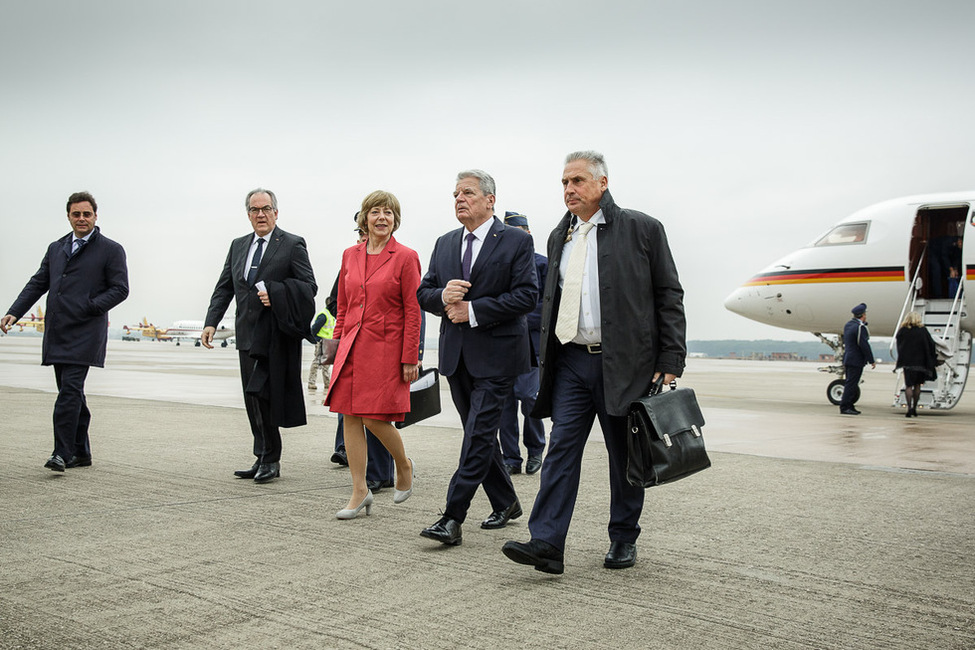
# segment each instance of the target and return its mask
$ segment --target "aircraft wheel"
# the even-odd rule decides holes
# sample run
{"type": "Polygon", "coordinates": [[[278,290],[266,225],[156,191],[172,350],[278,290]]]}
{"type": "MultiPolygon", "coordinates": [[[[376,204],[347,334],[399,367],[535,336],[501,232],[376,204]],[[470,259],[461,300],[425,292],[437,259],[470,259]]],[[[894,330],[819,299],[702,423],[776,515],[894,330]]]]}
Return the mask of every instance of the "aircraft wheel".
{"type": "Polygon", "coordinates": [[[201,345],[201,341],[199,340],[197,340],[194,345],[196,347],[200,347],[201,345]]]}
{"type": "Polygon", "coordinates": [[[845,381],[841,379],[833,380],[828,386],[827,391],[827,397],[831,404],[838,406],[841,402],[845,381]]]}
{"type": "Polygon", "coordinates": [[[228,347],[228,344],[226,340],[225,340],[221,343],[221,347],[224,348],[228,347]]]}

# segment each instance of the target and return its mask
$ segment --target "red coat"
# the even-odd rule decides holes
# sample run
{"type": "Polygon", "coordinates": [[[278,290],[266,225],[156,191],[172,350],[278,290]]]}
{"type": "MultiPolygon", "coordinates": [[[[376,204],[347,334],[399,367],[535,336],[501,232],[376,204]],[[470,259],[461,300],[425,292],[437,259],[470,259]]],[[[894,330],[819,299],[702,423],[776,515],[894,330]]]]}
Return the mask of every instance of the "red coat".
{"type": "Polygon", "coordinates": [[[402,364],[418,364],[421,313],[416,294],[420,281],[420,265],[417,253],[391,237],[378,259],[371,276],[366,277],[367,243],[355,245],[345,250],[338,283],[337,316],[333,337],[340,340],[331,375],[333,381],[324,403],[331,406],[332,389],[346,362],[352,363],[353,379],[351,413],[404,413],[410,410],[409,384],[402,380],[402,364]]]}

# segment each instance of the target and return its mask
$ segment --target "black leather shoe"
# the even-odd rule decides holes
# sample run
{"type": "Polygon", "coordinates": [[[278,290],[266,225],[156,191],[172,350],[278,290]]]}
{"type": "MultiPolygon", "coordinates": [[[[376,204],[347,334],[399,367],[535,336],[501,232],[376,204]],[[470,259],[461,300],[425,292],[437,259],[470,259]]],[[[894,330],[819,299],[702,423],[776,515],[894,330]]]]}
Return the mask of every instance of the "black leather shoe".
{"type": "Polygon", "coordinates": [[[261,463],[258,468],[257,472],[254,477],[254,481],[257,483],[263,483],[268,482],[280,476],[280,465],[277,461],[273,463],[261,463]]]}
{"type": "Polygon", "coordinates": [[[531,475],[537,473],[540,469],[542,465],[542,456],[529,456],[525,466],[525,473],[531,475]]]}
{"type": "Polygon", "coordinates": [[[92,466],[92,460],[90,456],[71,456],[65,463],[66,468],[83,467],[92,466]]]}
{"type": "Polygon", "coordinates": [[[451,518],[444,516],[431,526],[421,531],[420,536],[435,540],[450,546],[459,546],[462,542],[462,538],[461,523],[451,518]]]}
{"type": "Polygon", "coordinates": [[[330,459],[332,462],[341,466],[348,466],[348,461],[345,449],[344,448],[340,448],[333,453],[330,459]]]}
{"type": "Polygon", "coordinates": [[[861,412],[855,409],[849,408],[847,409],[841,409],[840,413],[844,415],[859,415],[860,413],[861,412]]]}
{"type": "Polygon", "coordinates": [[[493,511],[490,516],[481,523],[481,529],[496,529],[503,528],[511,520],[516,519],[524,513],[517,498],[510,506],[502,510],[493,511]]]}
{"type": "Polygon", "coordinates": [[[611,569],[619,569],[632,567],[635,564],[637,551],[635,543],[629,543],[616,541],[612,541],[608,552],[605,557],[604,566],[611,569]]]}
{"type": "Polygon", "coordinates": [[[380,492],[383,488],[389,488],[394,486],[394,481],[390,480],[379,480],[375,481],[366,481],[367,488],[374,493],[380,492]]]}
{"type": "Polygon", "coordinates": [[[520,474],[522,471],[520,465],[506,464],[505,467],[508,474],[511,475],[520,474]]]}
{"type": "Polygon", "coordinates": [[[506,542],[501,549],[504,555],[518,564],[532,565],[537,571],[553,574],[562,574],[564,570],[564,561],[563,552],[547,542],[533,539],[526,543],[511,541],[506,542]]]}
{"type": "Polygon", "coordinates": [[[45,467],[58,472],[64,472],[66,467],[65,461],[58,455],[54,454],[47,460],[44,466],[45,467]]]}
{"type": "Polygon", "coordinates": [[[255,461],[251,468],[244,470],[238,470],[234,471],[234,475],[239,478],[248,479],[253,479],[257,473],[260,466],[260,461],[255,461]]]}

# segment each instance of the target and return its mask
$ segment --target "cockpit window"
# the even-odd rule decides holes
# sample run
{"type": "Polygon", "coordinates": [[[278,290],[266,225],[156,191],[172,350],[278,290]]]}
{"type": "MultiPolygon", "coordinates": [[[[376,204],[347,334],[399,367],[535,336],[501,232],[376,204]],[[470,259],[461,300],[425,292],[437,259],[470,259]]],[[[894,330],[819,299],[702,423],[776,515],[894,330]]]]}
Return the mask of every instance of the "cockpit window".
{"type": "Polygon", "coordinates": [[[865,244],[869,222],[862,222],[860,223],[847,223],[836,226],[814,243],[815,247],[855,244],[865,244]]]}

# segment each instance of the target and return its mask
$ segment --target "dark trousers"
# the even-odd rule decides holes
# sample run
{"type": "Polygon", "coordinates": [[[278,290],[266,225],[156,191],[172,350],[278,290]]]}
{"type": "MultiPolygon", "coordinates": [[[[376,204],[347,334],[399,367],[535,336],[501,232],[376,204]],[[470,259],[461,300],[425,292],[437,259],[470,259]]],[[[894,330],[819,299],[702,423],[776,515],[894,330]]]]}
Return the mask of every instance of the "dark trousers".
{"type": "Polygon", "coordinates": [[[859,383],[862,376],[864,366],[845,365],[845,380],[843,393],[841,399],[840,408],[841,410],[853,408],[860,395],[859,383]]]}
{"type": "Polygon", "coordinates": [[[254,440],[253,447],[253,453],[261,463],[273,463],[281,461],[282,441],[279,428],[273,424],[273,420],[270,415],[270,404],[268,400],[246,392],[246,388],[253,373],[255,365],[255,360],[249,356],[248,351],[238,350],[245,406],[254,440]]]}
{"type": "Polygon", "coordinates": [[[478,378],[470,376],[462,358],[456,372],[447,378],[450,386],[452,399],[464,425],[464,437],[458,467],[450,481],[444,515],[460,522],[465,520],[471,502],[479,486],[482,485],[494,511],[508,508],[517,498],[510,477],[504,467],[497,436],[503,402],[512,389],[514,377],[500,377],[478,378]]]}
{"type": "Polygon", "coordinates": [[[62,364],[54,364],[55,375],[58,393],[53,412],[54,446],[54,453],[66,461],[73,456],[90,457],[91,453],[88,433],[91,415],[86,403],[84,386],[89,369],[88,365],[62,364]]]}
{"type": "MultiPolygon", "coordinates": [[[[367,442],[367,452],[368,456],[366,476],[366,481],[394,481],[394,463],[391,455],[382,443],[364,426],[367,442]]],[[[339,413],[334,450],[344,449],[344,416],[339,413]]]]}
{"type": "Polygon", "coordinates": [[[602,357],[571,346],[564,346],[554,369],[552,424],[547,455],[541,471],[540,487],[536,497],[529,522],[530,537],[547,542],[563,550],[578,492],[583,454],[594,420],[598,416],[609,458],[610,504],[609,538],[613,541],[634,543],[640,532],[639,522],[644,500],[644,490],[630,485],[626,479],[627,446],[625,417],[606,413],[603,391],[602,357]]]}
{"type": "Polygon", "coordinates": [[[515,380],[512,393],[505,399],[502,410],[499,433],[499,439],[505,464],[520,467],[523,460],[520,453],[518,418],[518,403],[520,402],[521,412],[524,417],[523,434],[524,443],[529,456],[542,456],[546,442],[542,420],[529,416],[535,404],[539,386],[539,368],[533,368],[530,372],[518,376],[515,380]]]}

